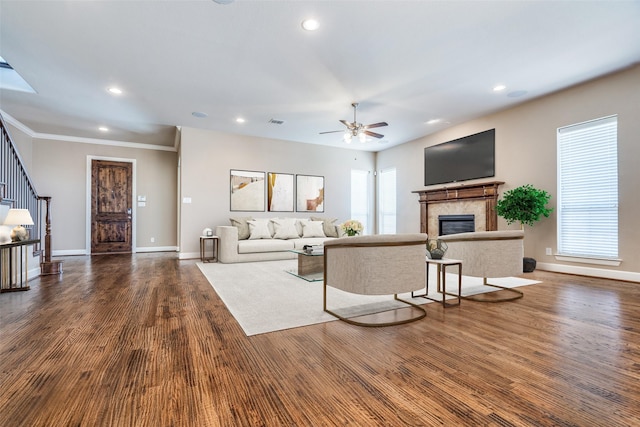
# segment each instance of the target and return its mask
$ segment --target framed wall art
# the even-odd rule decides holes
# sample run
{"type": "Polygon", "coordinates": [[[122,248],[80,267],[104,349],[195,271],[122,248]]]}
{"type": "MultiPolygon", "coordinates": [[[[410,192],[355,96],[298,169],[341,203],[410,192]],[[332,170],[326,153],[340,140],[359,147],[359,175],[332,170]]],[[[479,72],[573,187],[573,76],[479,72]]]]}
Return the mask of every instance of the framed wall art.
{"type": "Polygon", "coordinates": [[[230,170],[230,211],[265,211],[265,172],[238,170],[230,170]]]}
{"type": "Polygon", "coordinates": [[[288,174],[269,172],[267,175],[267,210],[271,212],[294,212],[294,174],[288,174]]]}
{"type": "Polygon", "coordinates": [[[296,175],[296,210],[299,212],[324,212],[324,177],[320,176],[296,175]]]}

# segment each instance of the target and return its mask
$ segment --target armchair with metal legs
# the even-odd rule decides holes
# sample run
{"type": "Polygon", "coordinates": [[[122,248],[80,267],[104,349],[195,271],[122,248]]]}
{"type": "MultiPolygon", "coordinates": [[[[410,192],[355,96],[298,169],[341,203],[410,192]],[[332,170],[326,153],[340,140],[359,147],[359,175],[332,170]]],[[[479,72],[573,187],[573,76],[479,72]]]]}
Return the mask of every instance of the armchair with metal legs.
{"type": "Polygon", "coordinates": [[[427,234],[397,234],[395,235],[380,235],[345,237],[325,241],[324,246],[325,267],[324,276],[323,310],[348,323],[361,326],[386,326],[412,322],[423,318],[427,315],[423,307],[399,298],[398,294],[424,289],[426,280],[425,259],[427,234]],[[390,315],[391,320],[385,320],[378,322],[370,322],[360,319],[370,315],[361,315],[349,317],[339,314],[336,310],[331,308],[327,292],[329,287],[360,295],[393,295],[393,301],[402,303],[405,307],[398,304],[382,312],[395,311],[390,315]],[[398,313],[399,307],[406,312],[402,314],[398,313]]]}
{"type": "Polygon", "coordinates": [[[515,300],[523,297],[523,292],[518,289],[510,288],[490,283],[490,278],[496,278],[516,276],[523,274],[523,259],[524,249],[523,244],[524,230],[504,230],[502,231],[481,231],[446,235],[438,237],[448,245],[446,256],[461,260],[464,265],[464,275],[483,278],[483,285],[500,289],[500,292],[492,292],[468,296],[463,296],[464,299],[485,302],[499,302],[515,300]]]}

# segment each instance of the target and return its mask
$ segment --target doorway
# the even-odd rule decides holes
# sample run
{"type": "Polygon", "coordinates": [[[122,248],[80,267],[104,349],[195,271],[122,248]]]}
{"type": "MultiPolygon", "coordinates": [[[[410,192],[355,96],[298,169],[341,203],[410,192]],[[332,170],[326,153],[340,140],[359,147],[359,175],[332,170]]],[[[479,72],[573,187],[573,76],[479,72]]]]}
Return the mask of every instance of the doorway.
{"type": "Polygon", "coordinates": [[[122,253],[131,253],[133,246],[132,242],[133,230],[133,163],[129,161],[119,161],[108,159],[94,159],[90,163],[91,174],[90,178],[91,184],[90,207],[90,242],[91,254],[122,253]]]}

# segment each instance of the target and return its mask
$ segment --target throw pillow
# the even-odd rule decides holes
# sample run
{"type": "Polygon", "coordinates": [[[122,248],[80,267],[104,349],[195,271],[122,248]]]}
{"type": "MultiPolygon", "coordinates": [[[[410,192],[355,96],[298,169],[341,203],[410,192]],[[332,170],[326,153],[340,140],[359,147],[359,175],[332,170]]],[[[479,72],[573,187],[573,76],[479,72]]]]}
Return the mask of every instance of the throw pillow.
{"type": "Polygon", "coordinates": [[[296,239],[300,237],[300,236],[296,227],[296,219],[290,218],[275,218],[270,221],[273,223],[275,233],[273,238],[278,239],[296,239]]]}
{"type": "Polygon", "coordinates": [[[270,221],[267,219],[257,219],[253,220],[247,220],[250,229],[250,233],[249,240],[264,239],[271,239],[272,237],[268,226],[270,221]]]}
{"type": "Polygon", "coordinates": [[[308,221],[302,223],[303,227],[303,237],[326,237],[323,230],[323,221],[308,221]]]}
{"type": "Polygon", "coordinates": [[[303,223],[305,223],[309,221],[309,219],[307,218],[300,218],[296,219],[296,227],[298,231],[298,233],[301,237],[303,234],[303,223]]]}
{"type": "Polygon", "coordinates": [[[313,217],[312,215],[311,220],[314,221],[323,221],[323,227],[324,233],[326,237],[339,237],[338,232],[334,223],[338,220],[336,219],[331,219],[319,217],[313,217]]]}
{"type": "Polygon", "coordinates": [[[251,217],[239,217],[235,218],[230,218],[231,225],[236,227],[238,230],[238,240],[245,240],[249,238],[250,234],[250,230],[249,225],[247,221],[254,219],[251,217]]]}

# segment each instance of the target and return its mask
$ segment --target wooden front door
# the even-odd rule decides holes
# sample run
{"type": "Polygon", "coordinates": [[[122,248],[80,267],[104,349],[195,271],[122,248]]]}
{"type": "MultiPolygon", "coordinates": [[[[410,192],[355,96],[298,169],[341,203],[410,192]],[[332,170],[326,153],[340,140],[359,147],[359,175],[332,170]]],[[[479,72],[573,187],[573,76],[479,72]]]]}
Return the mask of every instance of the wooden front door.
{"type": "Polygon", "coordinates": [[[130,253],[132,249],[132,163],[98,160],[92,160],[91,223],[91,254],[106,253],[130,253]]]}

